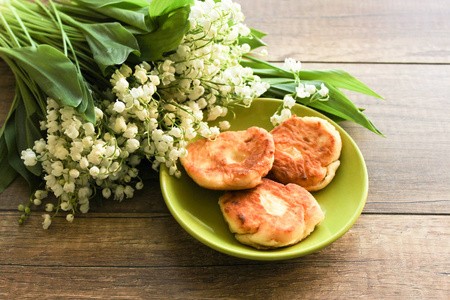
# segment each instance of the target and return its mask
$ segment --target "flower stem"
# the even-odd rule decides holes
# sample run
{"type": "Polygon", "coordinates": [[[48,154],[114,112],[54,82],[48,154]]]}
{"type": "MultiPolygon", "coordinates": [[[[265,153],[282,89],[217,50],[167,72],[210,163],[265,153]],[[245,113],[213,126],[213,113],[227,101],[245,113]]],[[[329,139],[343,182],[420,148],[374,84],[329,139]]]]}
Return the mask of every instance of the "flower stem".
{"type": "Polygon", "coordinates": [[[16,37],[8,24],[1,11],[0,12],[0,18],[4,26],[7,31],[8,34],[12,40],[13,40],[17,47],[21,48],[21,45],[17,39],[17,37],[16,37]]]}

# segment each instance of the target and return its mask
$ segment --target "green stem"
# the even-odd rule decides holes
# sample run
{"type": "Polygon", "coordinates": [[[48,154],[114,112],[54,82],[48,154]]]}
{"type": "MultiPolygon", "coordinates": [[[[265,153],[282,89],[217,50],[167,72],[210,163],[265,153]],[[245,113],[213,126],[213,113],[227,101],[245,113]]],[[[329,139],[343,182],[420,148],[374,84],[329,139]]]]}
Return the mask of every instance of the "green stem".
{"type": "Polygon", "coordinates": [[[51,0],[49,2],[53,10],[53,15],[51,11],[46,8],[40,0],[36,0],[36,2],[41,8],[51,19],[57,28],[61,29],[60,30],[61,35],[63,44],[63,52],[65,56],[68,56],[68,52],[67,47],[68,45],[72,53],[73,60],[75,64],[78,71],[79,73],[80,71],[80,67],[76,53],[73,47],[64,30],[63,25],[61,21],[60,15],[56,8],[51,0]]]}
{"type": "Polygon", "coordinates": [[[12,5],[17,8],[19,8],[19,5],[22,12],[26,11],[28,14],[33,15],[33,16],[38,18],[41,17],[39,11],[39,9],[36,4],[28,1],[13,1],[12,5]]]}
{"type": "MultiPolygon", "coordinates": [[[[295,78],[294,77],[293,73],[263,60],[253,57],[249,55],[245,54],[244,56],[243,54],[243,59],[245,59],[241,62],[245,65],[245,60],[257,62],[258,63],[268,67],[268,69],[273,69],[278,71],[284,75],[283,77],[291,78],[295,78]]],[[[254,71],[260,69],[264,69],[262,68],[252,68],[254,71]]]]}
{"type": "MultiPolygon", "coordinates": [[[[19,31],[16,31],[15,34],[16,39],[18,40],[21,45],[22,46],[18,48],[25,47],[27,47],[28,46],[26,42],[27,40],[26,35],[23,33],[19,31]]],[[[8,48],[17,48],[16,46],[12,46],[8,48]]]]}
{"type": "Polygon", "coordinates": [[[4,26],[7,31],[7,32],[10,37],[14,42],[16,45],[16,46],[20,48],[21,46],[19,42],[9,26],[1,11],[0,12],[0,17],[4,26]]]}
{"type": "MultiPolygon", "coordinates": [[[[67,36],[63,28],[62,22],[57,10],[56,9],[52,1],[50,0],[49,2],[54,12],[56,18],[57,24],[57,25],[60,29],[61,34],[63,43],[64,52],[63,52],[66,57],[67,55],[67,36]]],[[[79,69],[79,66],[74,53],[73,52],[73,48],[71,48],[72,52],[74,55],[76,64],[78,69],[79,69]]]]}
{"type": "Polygon", "coordinates": [[[25,34],[29,41],[31,45],[31,46],[35,48],[36,46],[35,42],[33,40],[29,34],[27,29],[23,23],[21,19],[17,13],[15,8],[10,5],[8,1],[7,3],[9,8],[10,8],[18,22],[21,28],[25,34]]]}
{"type": "Polygon", "coordinates": [[[5,39],[4,35],[2,33],[0,28],[0,45],[5,48],[12,48],[12,45],[11,45],[9,40],[5,39]]]}

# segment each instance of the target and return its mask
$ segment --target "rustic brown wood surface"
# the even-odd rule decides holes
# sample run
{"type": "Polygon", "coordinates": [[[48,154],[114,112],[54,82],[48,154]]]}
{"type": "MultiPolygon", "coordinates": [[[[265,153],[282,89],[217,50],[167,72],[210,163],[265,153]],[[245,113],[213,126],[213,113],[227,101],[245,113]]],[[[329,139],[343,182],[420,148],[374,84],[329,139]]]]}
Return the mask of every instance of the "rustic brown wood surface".
{"type": "Polygon", "coordinates": [[[427,1],[409,0],[391,1],[387,0],[369,1],[345,0],[340,1],[326,0],[309,1],[294,0],[239,1],[247,18],[245,22],[264,32],[270,33],[266,40],[270,46],[270,60],[282,60],[286,57],[295,57],[303,61],[330,62],[437,63],[450,63],[450,42],[448,36],[450,29],[450,23],[448,19],[450,12],[450,6],[447,0],[431,0],[427,1]]]}
{"type": "MultiPolygon", "coordinates": [[[[387,99],[380,100],[348,92],[357,105],[365,108],[368,116],[387,137],[382,138],[352,123],[344,122],[342,126],[358,144],[365,158],[369,174],[369,195],[362,215],[353,227],[338,241],[316,253],[287,261],[269,262],[250,261],[229,256],[208,248],[187,234],[171,216],[162,198],[156,174],[146,173],[146,187],[133,198],[120,203],[107,201],[101,206],[94,206],[89,213],[78,217],[69,225],[63,217],[57,217],[48,231],[40,229],[42,219],[38,208],[23,226],[18,226],[18,205],[27,203],[28,189],[24,179],[17,179],[0,197],[0,298],[90,298],[123,299],[175,298],[190,299],[208,298],[249,299],[397,298],[401,299],[420,298],[448,299],[450,292],[450,171],[450,129],[448,118],[450,111],[450,5],[445,0],[413,1],[349,1],[247,0],[241,2],[247,24],[268,33],[269,59],[277,63],[289,56],[304,61],[304,69],[342,68],[355,76],[387,99]]],[[[5,63],[0,62],[0,124],[5,120],[14,92],[14,79],[5,63]]]]}

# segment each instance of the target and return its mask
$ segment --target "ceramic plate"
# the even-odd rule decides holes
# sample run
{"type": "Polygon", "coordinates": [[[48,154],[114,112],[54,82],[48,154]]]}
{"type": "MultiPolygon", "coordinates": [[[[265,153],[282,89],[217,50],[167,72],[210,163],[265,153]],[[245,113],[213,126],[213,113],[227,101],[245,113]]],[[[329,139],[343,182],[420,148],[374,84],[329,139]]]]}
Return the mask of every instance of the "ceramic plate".
{"type": "MultiPolygon", "coordinates": [[[[288,259],[302,256],[312,253],[329,245],[343,235],[357,220],[365,204],[368,191],[368,179],[366,166],[362,155],[356,144],[346,132],[335,123],[320,113],[300,105],[296,105],[292,110],[297,116],[315,116],[329,120],[338,130],[342,138],[343,147],[340,160],[341,164],[332,182],[324,189],[313,193],[325,214],[325,219],[314,231],[310,236],[296,245],[272,250],[259,250],[243,245],[236,241],[224,220],[217,201],[223,192],[204,189],[200,187],[183,171],[180,179],[170,176],[166,168],[162,166],[160,174],[160,180],[163,196],[170,211],[179,224],[190,234],[204,244],[218,251],[237,257],[258,260],[277,260],[288,259]]],[[[252,126],[258,126],[270,131],[273,127],[269,119],[277,109],[281,102],[274,99],[255,99],[252,104],[251,108],[235,108],[235,117],[230,113],[225,119],[229,121],[231,125],[230,130],[244,130],[252,126]]]]}

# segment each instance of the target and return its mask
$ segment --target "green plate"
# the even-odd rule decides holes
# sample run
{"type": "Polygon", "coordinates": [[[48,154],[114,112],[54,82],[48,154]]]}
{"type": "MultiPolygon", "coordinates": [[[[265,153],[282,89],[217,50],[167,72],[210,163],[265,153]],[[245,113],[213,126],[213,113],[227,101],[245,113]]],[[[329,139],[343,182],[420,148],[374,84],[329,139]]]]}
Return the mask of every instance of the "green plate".
{"type": "MultiPolygon", "coordinates": [[[[356,222],[364,207],[368,191],[368,178],[366,166],[362,155],[356,144],[346,132],[335,123],[320,113],[300,105],[296,105],[292,110],[297,116],[316,116],[329,120],[338,130],[342,138],[343,147],[340,160],[341,164],[332,182],[323,190],[313,193],[325,214],[325,219],[314,231],[310,236],[296,245],[272,250],[259,250],[243,245],[236,241],[224,220],[218,204],[218,199],[223,192],[204,189],[200,187],[183,171],[180,179],[169,175],[167,168],[162,167],[160,173],[160,180],[163,197],[170,211],[179,224],[190,234],[204,244],[218,251],[237,257],[258,260],[276,260],[289,259],[306,255],[324,248],[339,238],[356,222]]],[[[231,124],[231,130],[244,130],[252,126],[258,126],[270,131],[273,127],[269,119],[281,104],[280,100],[270,99],[255,99],[252,104],[251,108],[235,108],[236,116],[230,113],[226,118],[231,124]]]]}

